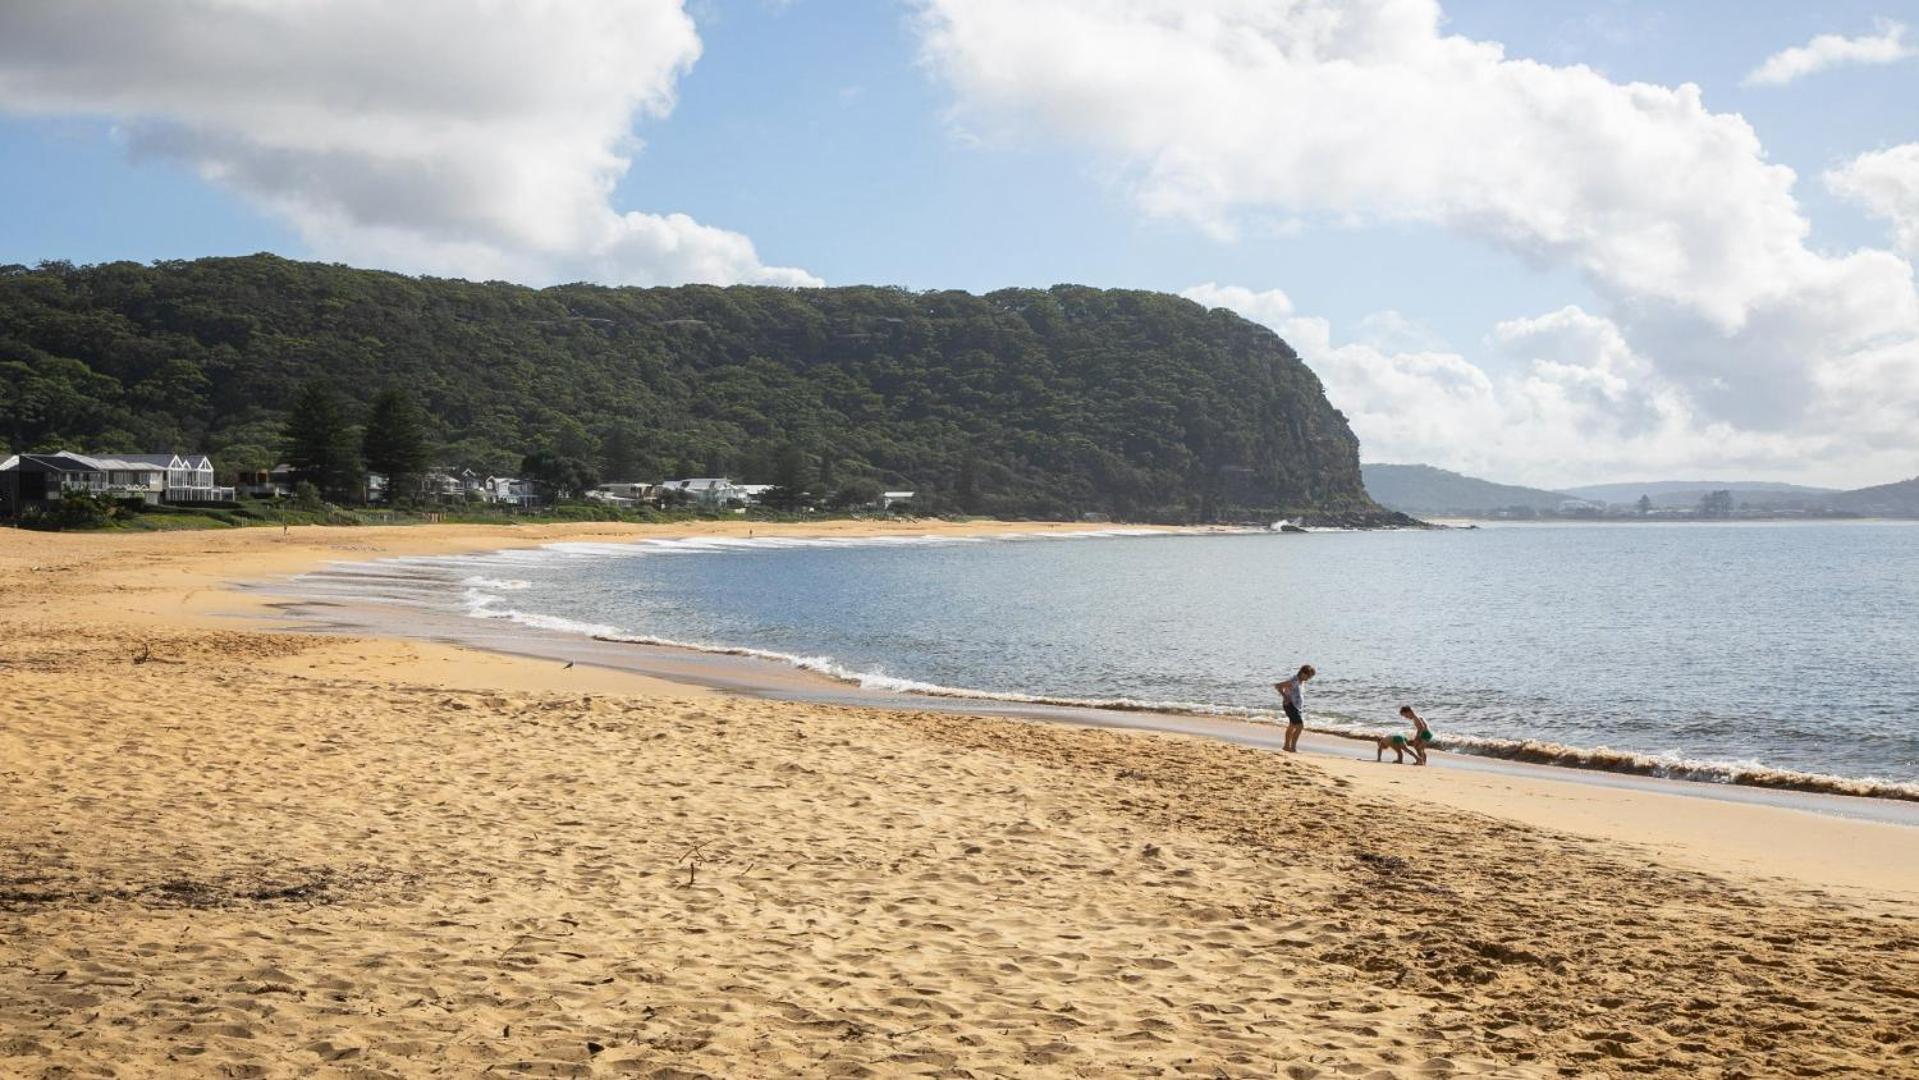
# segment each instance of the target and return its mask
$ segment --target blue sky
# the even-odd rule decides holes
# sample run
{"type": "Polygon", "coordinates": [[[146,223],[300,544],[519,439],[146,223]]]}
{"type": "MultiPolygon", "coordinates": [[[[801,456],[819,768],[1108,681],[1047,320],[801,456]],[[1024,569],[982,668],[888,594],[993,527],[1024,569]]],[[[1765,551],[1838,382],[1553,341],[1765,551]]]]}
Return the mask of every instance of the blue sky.
{"type": "MultiPolygon", "coordinates": [[[[1355,222],[1305,212],[1303,225],[1272,227],[1292,206],[1234,204],[1235,236],[1222,237],[1184,217],[1143,211],[1137,148],[1081,138],[1071,125],[1030,120],[1046,89],[970,93],[962,59],[930,57],[924,12],[916,5],[881,2],[699,0],[690,7],[699,56],[671,82],[672,104],[630,116],[630,166],[607,201],[614,211],[689,215],[698,225],[749,237],[757,263],[838,284],[869,283],[976,290],[1065,282],[1181,291],[1209,281],[1253,293],[1282,289],[1290,318],[1307,315],[1330,328],[1324,360],[1301,348],[1334,390],[1342,379],[1334,349],[1357,339],[1376,312],[1397,312],[1402,333],[1378,344],[1388,362],[1410,363],[1392,349],[1456,355],[1490,381],[1522,377],[1547,354],[1489,346],[1495,326],[1573,307],[1614,324],[1655,376],[1684,366],[1652,353],[1690,341],[1683,333],[1659,341],[1618,315],[1642,299],[1574,258],[1522,258],[1453,221],[1375,213],[1355,222]]],[[[1742,86],[1742,79],[1768,56],[1822,34],[1870,35],[1886,20],[1919,22],[1919,5],[1894,3],[1529,3],[1508,1],[1446,3],[1442,30],[1557,69],[1585,64],[1613,83],[1698,84],[1709,112],[1742,116],[1763,143],[1763,160],[1792,167],[1808,251],[1836,257],[1861,248],[1890,249],[1889,223],[1819,180],[1862,154],[1919,141],[1919,61],[1836,66],[1782,85],[1742,86]]],[[[128,91],[8,100],[0,46],[0,201],[11,209],[0,231],[0,262],[142,260],[267,251],[415,270],[461,273],[454,255],[417,257],[385,235],[339,248],[311,214],[292,213],[256,183],[203,179],[207,159],[152,134],[155,115],[192,133],[203,106],[127,107],[128,91]]],[[[1756,436],[1715,450],[1701,403],[1725,389],[1723,372],[1674,381],[1690,417],[1687,439],[1667,438],[1659,453],[1636,456],[1623,437],[1610,437],[1596,472],[1583,469],[1578,446],[1560,447],[1542,468],[1532,441],[1491,454],[1441,454],[1439,440],[1361,435],[1381,451],[1542,482],[1610,479],[1632,468],[1759,472],[1832,482],[1883,481],[1919,471],[1919,451],[1876,441],[1867,467],[1855,453],[1803,468],[1804,450],[1756,436]]],[[[675,270],[596,274],[597,262],[475,262],[469,274],[541,282],[582,276],[645,281],[674,278],[675,270]]],[[[1268,319],[1290,340],[1306,328],[1276,316],[1268,319]]],[[[1533,326],[1501,338],[1532,341],[1533,326]]],[[[1359,418],[1370,409],[1334,397],[1359,418]]],[[[1349,395],[1372,393],[1355,375],[1349,395]]]]}

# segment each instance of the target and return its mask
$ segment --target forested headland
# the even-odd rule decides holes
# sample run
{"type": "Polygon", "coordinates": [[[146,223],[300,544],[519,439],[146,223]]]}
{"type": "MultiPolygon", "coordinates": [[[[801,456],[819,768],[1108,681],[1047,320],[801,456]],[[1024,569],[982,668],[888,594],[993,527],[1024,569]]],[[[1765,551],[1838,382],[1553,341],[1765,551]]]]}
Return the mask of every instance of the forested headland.
{"type": "Polygon", "coordinates": [[[400,394],[418,403],[434,462],[506,475],[532,456],[611,481],[707,475],[832,491],[856,481],[919,491],[921,509],[1011,517],[1197,521],[1339,516],[1387,520],[1362,487],[1357,440],[1312,373],[1276,334],[1235,315],[1165,294],[1068,286],[976,294],[882,288],[524,286],[423,278],[259,255],[178,262],[0,267],[0,429],[10,452],[64,448],[90,452],[173,450],[211,453],[224,474],[264,468],[286,459],[288,410],[317,383],[331,383],[355,425],[400,394]]]}

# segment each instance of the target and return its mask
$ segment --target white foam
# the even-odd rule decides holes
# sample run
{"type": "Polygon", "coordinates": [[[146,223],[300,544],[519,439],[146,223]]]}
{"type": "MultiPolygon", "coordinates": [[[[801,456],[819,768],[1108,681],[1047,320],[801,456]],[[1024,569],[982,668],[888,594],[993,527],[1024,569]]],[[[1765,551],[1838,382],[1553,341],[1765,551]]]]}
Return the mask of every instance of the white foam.
{"type": "Polygon", "coordinates": [[[594,635],[600,640],[761,659],[813,672],[862,688],[896,693],[1013,703],[1124,711],[1144,711],[1246,718],[1266,716],[1269,711],[1236,706],[1124,698],[1084,698],[955,687],[889,675],[881,671],[864,671],[850,668],[827,656],[806,656],[756,648],[696,642],[654,636],[617,634],[594,635]]]}
{"type": "MultiPolygon", "coordinates": [[[[1629,774],[1665,779],[1919,801],[1919,785],[1880,777],[1851,777],[1791,770],[1767,765],[1755,759],[1725,760],[1690,758],[1675,750],[1653,753],[1614,748],[1606,746],[1578,747],[1537,740],[1514,740],[1442,732],[1436,746],[1445,751],[1560,767],[1629,774]]],[[[1362,725],[1341,723],[1325,724],[1316,719],[1315,729],[1353,738],[1373,739],[1391,733],[1362,725]]]]}
{"type": "Polygon", "coordinates": [[[493,597],[479,602],[469,601],[468,614],[480,618],[505,620],[531,628],[604,639],[610,639],[622,633],[622,628],[607,625],[574,620],[533,612],[525,612],[514,609],[494,609],[491,605],[500,599],[493,597]]]}
{"type": "Polygon", "coordinates": [[[500,579],[481,576],[471,576],[462,580],[461,584],[474,588],[481,588],[506,591],[515,591],[528,589],[532,585],[528,581],[516,579],[500,579]]]}

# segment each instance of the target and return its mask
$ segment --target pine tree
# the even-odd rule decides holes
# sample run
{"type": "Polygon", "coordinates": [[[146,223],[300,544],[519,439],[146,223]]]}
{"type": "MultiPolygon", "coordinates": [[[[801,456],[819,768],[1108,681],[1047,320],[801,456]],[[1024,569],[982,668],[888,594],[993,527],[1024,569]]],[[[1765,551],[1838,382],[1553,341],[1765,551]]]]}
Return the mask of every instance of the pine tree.
{"type": "Polygon", "coordinates": [[[798,445],[790,442],[783,445],[775,456],[773,486],[761,495],[760,502],[773,510],[796,510],[805,505],[815,478],[810,456],[798,445]]]}
{"type": "Polygon", "coordinates": [[[644,478],[643,474],[647,471],[642,462],[644,440],[634,425],[623,422],[609,428],[600,441],[600,467],[602,475],[614,481],[630,481],[644,478]]]}
{"type": "Polygon", "coordinates": [[[322,378],[309,381],[301,387],[290,409],[284,430],[285,455],[297,478],[312,483],[329,499],[336,501],[350,500],[355,496],[360,470],[357,440],[348,416],[346,401],[331,381],[322,378]]]}
{"type": "Polygon", "coordinates": [[[415,490],[417,479],[426,471],[428,464],[428,449],[425,414],[416,399],[404,389],[393,388],[381,392],[373,401],[362,441],[363,458],[367,469],[386,477],[386,500],[390,502],[415,490]]]}

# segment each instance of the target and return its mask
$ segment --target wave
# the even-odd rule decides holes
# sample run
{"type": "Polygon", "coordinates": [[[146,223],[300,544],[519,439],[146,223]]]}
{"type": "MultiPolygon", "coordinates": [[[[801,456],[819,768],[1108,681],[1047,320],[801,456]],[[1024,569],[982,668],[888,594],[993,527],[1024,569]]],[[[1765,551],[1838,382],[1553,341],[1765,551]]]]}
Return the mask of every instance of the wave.
{"type": "MultiPolygon", "coordinates": [[[[1463,754],[1551,766],[1677,780],[1864,797],[1919,801],[1919,785],[1875,777],[1847,777],[1782,769],[1751,761],[1718,761],[1687,758],[1675,752],[1659,754],[1604,747],[1576,747],[1540,740],[1514,740],[1444,733],[1433,748],[1463,754]]],[[[1350,727],[1315,727],[1311,730],[1347,738],[1369,740],[1391,733],[1354,725],[1350,727]]]]}
{"type": "Polygon", "coordinates": [[[531,583],[525,580],[511,579],[499,579],[482,576],[472,576],[462,580],[461,584],[476,589],[491,589],[507,591],[525,590],[531,587],[531,583]]]}
{"type": "Polygon", "coordinates": [[[1267,711],[1237,706],[1139,700],[1130,698],[1081,698],[954,687],[848,668],[828,656],[804,656],[745,646],[718,645],[650,636],[614,632],[593,636],[600,641],[679,649],[719,655],[738,656],[781,663],[865,689],[939,697],[1115,711],[1171,713],[1247,718],[1267,715],[1267,711]]]}

